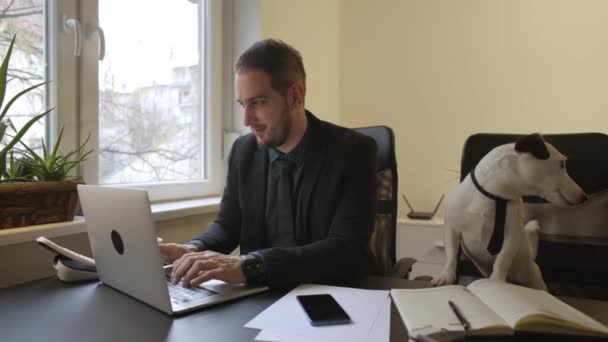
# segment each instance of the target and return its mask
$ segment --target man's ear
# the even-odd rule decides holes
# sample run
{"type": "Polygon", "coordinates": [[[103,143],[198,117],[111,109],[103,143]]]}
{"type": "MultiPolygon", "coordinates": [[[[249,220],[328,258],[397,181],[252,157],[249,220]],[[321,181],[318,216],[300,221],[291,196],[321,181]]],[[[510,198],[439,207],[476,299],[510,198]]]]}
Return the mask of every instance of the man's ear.
{"type": "Polygon", "coordinates": [[[295,81],[291,86],[290,97],[291,97],[290,101],[292,105],[293,106],[297,106],[301,104],[302,104],[303,107],[305,95],[305,87],[303,82],[301,81],[295,81]]]}
{"type": "Polygon", "coordinates": [[[535,133],[523,137],[518,140],[515,144],[515,151],[519,153],[529,153],[538,159],[543,160],[549,159],[550,154],[545,144],[545,141],[539,133],[535,133]]]}

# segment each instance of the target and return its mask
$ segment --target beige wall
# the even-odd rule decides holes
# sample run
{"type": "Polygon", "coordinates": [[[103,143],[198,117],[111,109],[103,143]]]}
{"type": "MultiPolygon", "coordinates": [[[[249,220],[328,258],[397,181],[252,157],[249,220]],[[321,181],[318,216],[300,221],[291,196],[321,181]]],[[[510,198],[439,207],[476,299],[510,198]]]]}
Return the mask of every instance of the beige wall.
{"type": "Polygon", "coordinates": [[[306,107],[322,119],[335,123],[339,122],[339,91],[338,87],[339,53],[338,39],[339,31],[339,2],[335,0],[263,0],[261,8],[262,28],[263,38],[275,38],[283,40],[296,48],[302,53],[307,73],[307,90],[306,107]]]}
{"type": "MultiPolygon", "coordinates": [[[[431,209],[441,194],[457,184],[457,174],[444,169],[458,169],[462,144],[467,136],[475,132],[545,132],[608,131],[608,0],[506,0],[502,1],[474,0],[403,0],[387,1],[344,0],[340,3],[339,93],[340,122],[346,126],[384,124],[392,127],[396,134],[401,192],[405,192],[418,210],[431,209]]],[[[400,202],[400,212],[404,213],[404,203],[400,202]]]]}
{"type": "MultiPolygon", "coordinates": [[[[52,267],[52,255],[34,242],[28,242],[0,247],[0,288],[54,275],[55,271],[52,267]]],[[[183,242],[202,232],[214,218],[215,214],[191,216],[157,223],[158,235],[168,242],[183,242]]],[[[85,255],[91,256],[89,243],[87,235],[83,233],[51,239],[56,243],[85,255]]]]}
{"type": "MultiPolygon", "coordinates": [[[[283,39],[302,51],[309,76],[307,107],[324,119],[351,127],[380,124],[391,125],[396,134],[401,192],[406,192],[417,209],[429,209],[442,193],[456,185],[457,174],[443,169],[458,169],[462,142],[470,134],[476,132],[543,132],[608,131],[608,0],[459,0],[376,0],[263,0],[261,4],[262,36],[283,39]]],[[[49,254],[32,243],[0,247],[0,287],[52,274],[49,254]]],[[[184,241],[196,234],[214,218],[213,214],[161,222],[158,234],[169,241],[184,241]]],[[[88,241],[83,234],[56,239],[77,251],[88,253],[88,241]]]]}

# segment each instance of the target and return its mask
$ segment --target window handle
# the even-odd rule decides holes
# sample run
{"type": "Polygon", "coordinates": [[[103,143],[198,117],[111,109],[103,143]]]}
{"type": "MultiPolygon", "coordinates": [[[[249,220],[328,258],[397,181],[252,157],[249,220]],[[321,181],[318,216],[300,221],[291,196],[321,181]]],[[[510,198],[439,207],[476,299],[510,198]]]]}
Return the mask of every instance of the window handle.
{"type": "Polygon", "coordinates": [[[93,34],[97,34],[98,38],[98,60],[102,62],[105,57],[105,35],[103,30],[101,27],[92,25],[87,23],[86,28],[86,33],[87,39],[91,37],[93,34]]]}
{"type": "Polygon", "coordinates": [[[72,18],[65,15],[63,15],[63,29],[65,33],[69,33],[70,30],[73,30],[74,34],[74,56],[79,57],[81,54],[82,45],[81,42],[81,31],[80,22],[76,18],[72,18]]]}

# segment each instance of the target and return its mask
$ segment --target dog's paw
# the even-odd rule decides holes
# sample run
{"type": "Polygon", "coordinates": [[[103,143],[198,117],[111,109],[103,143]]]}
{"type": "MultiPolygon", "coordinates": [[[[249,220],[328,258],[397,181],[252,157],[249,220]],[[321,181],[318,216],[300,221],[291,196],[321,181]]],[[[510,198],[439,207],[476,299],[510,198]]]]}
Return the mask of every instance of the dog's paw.
{"type": "Polygon", "coordinates": [[[532,220],[528,222],[527,222],[524,227],[525,231],[529,234],[537,234],[539,233],[541,228],[539,223],[538,220],[532,220]]]}
{"type": "Polygon", "coordinates": [[[438,286],[449,285],[454,283],[456,279],[456,275],[453,273],[448,273],[444,272],[438,277],[436,277],[431,280],[431,284],[434,286],[438,286]]]}
{"type": "Polygon", "coordinates": [[[506,274],[501,274],[503,273],[493,271],[490,276],[489,279],[493,281],[507,282],[506,281],[506,274]]]}

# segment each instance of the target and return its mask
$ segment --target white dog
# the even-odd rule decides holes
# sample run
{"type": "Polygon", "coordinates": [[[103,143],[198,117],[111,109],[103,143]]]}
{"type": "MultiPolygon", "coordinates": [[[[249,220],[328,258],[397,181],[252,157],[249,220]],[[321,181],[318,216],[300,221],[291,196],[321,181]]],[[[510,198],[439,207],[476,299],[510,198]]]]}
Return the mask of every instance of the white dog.
{"type": "Polygon", "coordinates": [[[445,243],[446,261],[442,274],[433,280],[433,284],[437,286],[454,283],[456,276],[456,270],[459,245],[483,275],[493,280],[507,281],[538,289],[547,290],[539,268],[535,262],[530,244],[529,232],[524,228],[524,219],[522,195],[534,195],[542,197],[551,203],[564,206],[577,204],[586,200],[586,195],[568,175],[565,167],[566,157],[551,145],[545,142],[540,134],[532,134],[522,138],[515,143],[498,146],[487,154],[456,189],[449,194],[446,201],[445,226],[445,243]]]}

